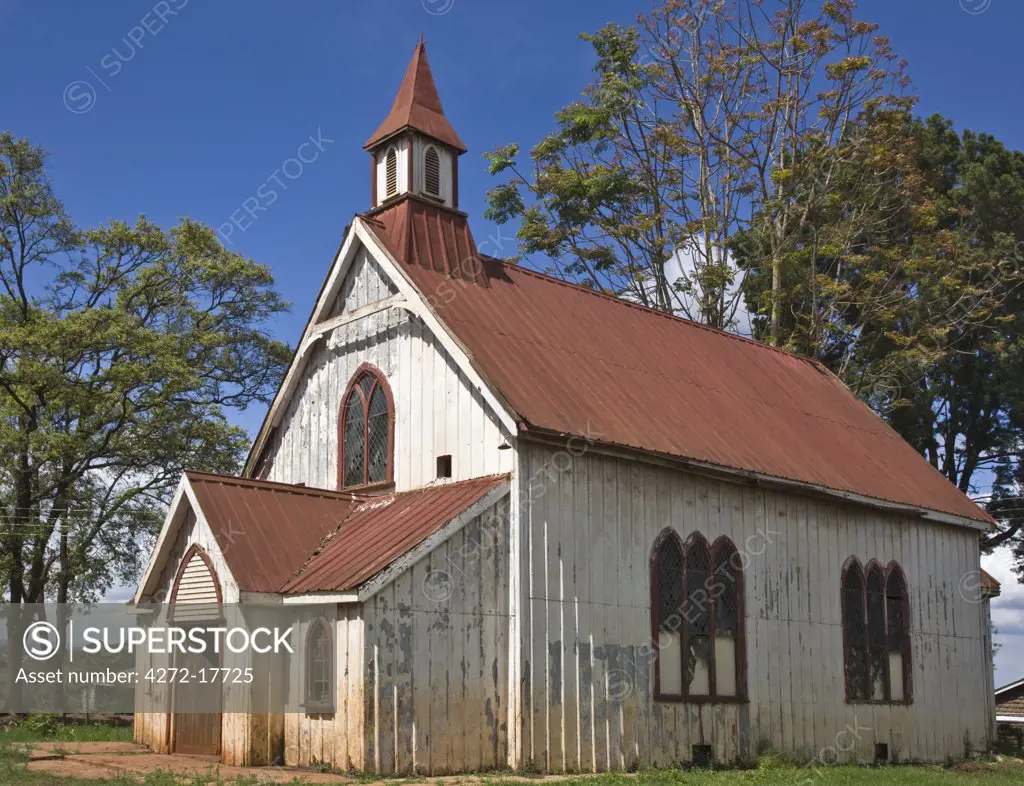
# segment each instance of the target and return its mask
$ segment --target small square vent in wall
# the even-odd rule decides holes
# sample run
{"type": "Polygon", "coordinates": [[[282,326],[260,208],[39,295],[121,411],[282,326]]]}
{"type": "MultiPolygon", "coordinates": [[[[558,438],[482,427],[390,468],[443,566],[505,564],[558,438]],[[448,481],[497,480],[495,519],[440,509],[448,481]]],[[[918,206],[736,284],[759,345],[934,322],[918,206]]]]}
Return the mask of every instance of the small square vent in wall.
{"type": "Polygon", "coordinates": [[[692,765],[697,768],[710,768],[713,764],[713,754],[711,745],[692,745],[692,765]]]}
{"type": "Polygon", "coordinates": [[[449,454],[437,456],[437,472],[436,474],[437,478],[452,478],[452,456],[449,454]]]}

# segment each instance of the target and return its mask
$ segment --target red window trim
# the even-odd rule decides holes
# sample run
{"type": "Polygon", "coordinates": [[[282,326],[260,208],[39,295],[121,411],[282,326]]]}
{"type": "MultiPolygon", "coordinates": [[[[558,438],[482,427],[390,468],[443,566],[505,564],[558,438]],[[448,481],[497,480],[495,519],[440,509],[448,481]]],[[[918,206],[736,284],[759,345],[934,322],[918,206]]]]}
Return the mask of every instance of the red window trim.
{"type": "Polygon", "coordinates": [[[340,404],[337,429],[338,439],[338,454],[337,485],[338,489],[347,489],[374,488],[393,484],[394,472],[394,441],[395,407],[392,391],[383,372],[371,363],[364,363],[359,366],[351,377],[340,404]],[[345,485],[345,420],[347,408],[351,396],[359,395],[358,384],[364,375],[369,375],[375,378],[375,385],[382,389],[386,398],[388,409],[387,461],[386,476],[383,481],[367,482],[368,462],[366,454],[368,447],[368,432],[369,420],[368,416],[369,396],[364,402],[364,440],[363,483],[350,485],[345,485]]]}
{"type": "MultiPolygon", "coordinates": [[[[722,534],[710,545],[701,532],[693,532],[684,543],[672,528],[666,528],[655,540],[650,556],[651,616],[651,627],[654,658],[654,697],[656,701],[698,703],[747,703],[747,668],[745,642],[744,572],[741,565],[734,565],[737,603],[736,674],[736,696],[717,696],[717,666],[715,662],[714,642],[716,619],[715,598],[710,598],[708,609],[709,621],[709,694],[690,694],[688,684],[684,673],[681,680],[682,692],[678,694],[662,693],[660,675],[660,583],[657,568],[658,553],[668,541],[673,541],[680,552],[683,566],[680,577],[685,595],[686,581],[686,563],[689,550],[693,545],[699,545],[707,550],[709,557],[709,576],[714,576],[718,553],[726,547],[735,555],[740,554],[731,540],[722,534]]],[[[687,628],[684,619],[680,629],[680,646],[684,654],[681,658],[682,668],[686,670],[687,628]]]]}
{"type": "MultiPolygon", "coordinates": [[[[911,656],[911,626],[908,583],[904,572],[898,562],[892,559],[884,569],[874,557],[864,567],[856,556],[850,556],[841,569],[840,598],[845,694],[847,704],[909,705],[913,703],[911,656]],[[850,645],[844,598],[847,591],[848,576],[854,568],[858,571],[861,581],[861,621],[865,649],[870,647],[870,634],[867,610],[867,583],[870,572],[876,569],[881,572],[883,597],[883,621],[886,641],[885,690],[886,698],[878,699],[853,697],[853,683],[850,659],[850,645]],[[889,639],[888,600],[889,577],[894,573],[898,576],[902,586],[903,628],[903,640],[900,647],[903,669],[903,699],[891,700],[891,676],[888,664],[888,654],[893,651],[889,639]]],[[[866,654],[865,663],[870,662],[866,654]]]]}

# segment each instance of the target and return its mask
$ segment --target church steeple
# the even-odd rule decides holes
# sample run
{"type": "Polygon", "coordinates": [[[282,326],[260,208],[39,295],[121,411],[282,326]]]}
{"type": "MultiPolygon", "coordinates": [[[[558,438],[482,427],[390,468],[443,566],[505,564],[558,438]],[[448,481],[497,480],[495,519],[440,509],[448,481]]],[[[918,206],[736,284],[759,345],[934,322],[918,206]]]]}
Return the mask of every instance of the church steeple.
{"type": "Polygon", "coordinates": [[[374,208],[406,193],[416,194],[449,207],[458,207],[457,160],[467,149],[445,115],[427,59],[425,44],[421,36],[389,114],[364,146],[373,156],[373,178],[374,208]]]}

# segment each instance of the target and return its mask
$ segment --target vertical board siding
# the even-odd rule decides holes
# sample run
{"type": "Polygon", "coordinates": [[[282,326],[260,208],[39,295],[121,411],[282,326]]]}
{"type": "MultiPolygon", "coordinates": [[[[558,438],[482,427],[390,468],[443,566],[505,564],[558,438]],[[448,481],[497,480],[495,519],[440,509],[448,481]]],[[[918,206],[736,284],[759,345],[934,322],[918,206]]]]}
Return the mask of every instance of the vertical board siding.
{"type": "MultiPolygon", "coordinates": [[[[319,764],[326,764],[342,770],[360,770],[366,767],[363,739],[364,688],[361,679],[364,669],[363,619],[360,604],[338,606],[338,617],[334,625],[334,639],[336,702],[333,713],[285,713],[283,718],[284,736],[284,763],[288,766],[310,767],[319,764]]],[[[291,679],[290,689],[292,697],[301,696],[304,689],[304,663],[290,671],[291,679]]]]}
{"type": "Polygon", "coordinates": [[[508,613],[508,527],[509,503],[507,497],[476,518],[364,603],[365,768],[382,774],[401,773],[437,774],[505,767],[507,759],[508,613]]]}
{"type": "MultiPolygon", "coordinates": [[[[238,589],[211,531],[205,524],[197,519],[194,511],[188,510],[184,515],[168,558],[160,572],[153,599],[160,604],[169,602],[182,560],[193,545],[202,548],[212,562],[215,576],[220,585],[224,603],[237,603],[239,599],[238,589]]],[[[136,690],[136,710],[133,721],[135,741],[148,746],[155,752],[168,753],[169,731],[170,686],[144,680],[136,690]]],[[[248,763],[249,735],[249,724],[240,720],[236,714],[224,713],[222,720],[222,750],[225,763],[248,763]]],[[[194,557],[196,566],[202,566],[202,570],[190,575],[192,564],[187,566],[179,596],[182,601],[216,603],[216,594],[202,558],[194,557]],[[187,587],[190,577],[201,576],[203,588],[195,586],[199,594],[189,599],[187,587]]],[[[148,660],[142,659],[137,663],[143,674],[150,668],[171,665],[167,656],[155,656],[148,660]]]]}
{"type": "MultiPolygon", "coordinates": [[[[391,309],[339,327],[313,348],[298,385],[285,410],[277,434],[269,447],[263,476],[270,480],[327,488],[337,487],[338,422],[340,403],[351,377],[362,363],[371,363],[384,373],[393,392],[396,412],[394,455],[394,480],[398,491],[421,487],[436,479],[436,457],[451,454],[453,481],[511,471],[512,451],[499,451],[504,438],[494,413],[429,330],[418,319],[399,309],[391,309]]],[[[382,300],[397,291],[371,256],[362,248],[356,255],[331,313],[337,315],[382,300]]]]}
{"type": "Polygon", "coordinates": [[[522,766],[554,771],[623,770],[639,765],[665,766],[692,760],[692,745],[709,744],[720,763],[749,762],[766,746],[812,761],[872,761],[876,741],[888,743],[891,758],[936,761],[986,747],[990,726],[990,677],[983,608],[959,591],[961,577],[979,569],[977,534],[964,528],[936,524],[800,495],[764,490],[592,453],[575,456],[530,443],[520,444],[521,483],[529,502],[523,512],[520,537],[525,605],[522,611],[522,766]],[[731,538],[743,556],[748,704],[654,703],[649,597],[649,558],[655,538],[667,526],[684,538],[697,529],[711,541],[723,534],[731,538]],[[850,555],[900,563],[908,581],[912,638],[912,706],[845,703],[839,571],[850,555]]]}

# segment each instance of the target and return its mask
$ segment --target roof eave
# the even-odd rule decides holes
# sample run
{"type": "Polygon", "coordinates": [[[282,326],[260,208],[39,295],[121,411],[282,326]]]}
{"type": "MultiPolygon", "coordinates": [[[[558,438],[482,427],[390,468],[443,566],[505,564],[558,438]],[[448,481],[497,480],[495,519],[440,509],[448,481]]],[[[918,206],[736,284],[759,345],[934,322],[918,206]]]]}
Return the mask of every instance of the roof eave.
{"type": "Polygon", "coordinates": [[[392,131],[381,133],[379,130],[363,145],[363,149],[369,152],[409,132],[414,132],[435,142],[456,151],[460,155],[468,152],[468,148],[454,132],[452,138],[446,139],[428,132],[410,122],[406,122],[399,127],[392,131]]]}
{"type": "MultiPolygon", "coordinates": [[[[764,487],[773,487],[836,499],[891,513],[911,516],[939,523],[965,527],[980,531],[987,531],[990,526],[988,522],[899,502],[871,497],[857,493],[806,482],[713,463],[599,440],[587,441],[599,451],[613,455],[629,454],[632,458],[643,457],[652,463],[687,469],[707,475],[713,475],[735,481],[740,481],[764,487]]],[[[522,423],[520,436],[536,442],[556,442],[560,444],[568,440],[581,440],[578,435],[565,434],[522,423]]]]}
{"type": "Polygon", "coordinates": [[[996,689],[994,692],[995,696],[999,696],[1000,694],[1014,689],[1020,687],[1024,686],[1024,678],[1021,679],[996,689]]]}

